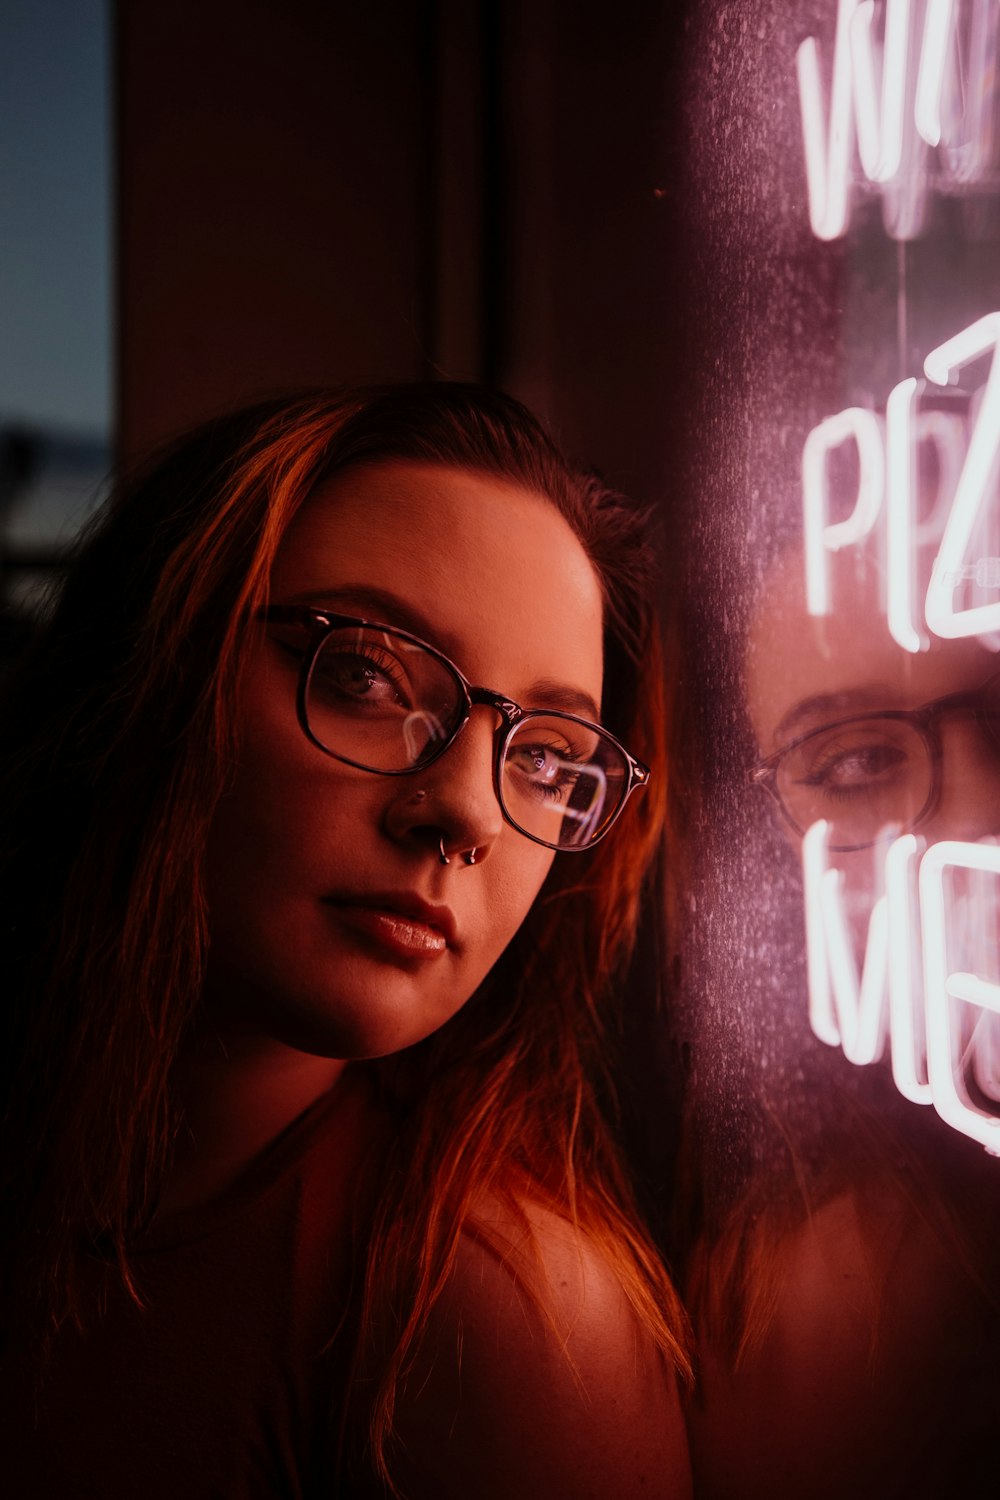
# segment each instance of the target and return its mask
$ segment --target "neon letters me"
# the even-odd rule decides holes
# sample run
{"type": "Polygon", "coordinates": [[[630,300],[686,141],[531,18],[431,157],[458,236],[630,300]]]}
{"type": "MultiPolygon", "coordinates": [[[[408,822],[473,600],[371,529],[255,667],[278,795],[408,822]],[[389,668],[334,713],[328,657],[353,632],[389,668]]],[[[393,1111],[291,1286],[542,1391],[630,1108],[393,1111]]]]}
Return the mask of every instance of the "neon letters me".
{"type": "Polygon", "coordinates": [[[1000,984],[954,964],[956,957],[974,958],[977,969],[1000,968],[995,916],[1000,890],[982,883],[1000,880],[1000,848],[996,844],[941,841],[924,850],[923,841],[909,834],[881,844],[876,874],[884,891],[872,906],[860,977],[844,901],[844,873],[828,864],[829,824],[820,820],[809,829],[802,842],[811,1027],[820,1040],[842,1048],[849,1061],[863,1065],[879,1060],[889,1042],[893,1077],[901,1093],[916,1104],[932,1104],[946,1122],[1000,1156],[1000,991],[1000,984]],[[964,878],[967,888],[956,896],[955,884],[964,878]]]}

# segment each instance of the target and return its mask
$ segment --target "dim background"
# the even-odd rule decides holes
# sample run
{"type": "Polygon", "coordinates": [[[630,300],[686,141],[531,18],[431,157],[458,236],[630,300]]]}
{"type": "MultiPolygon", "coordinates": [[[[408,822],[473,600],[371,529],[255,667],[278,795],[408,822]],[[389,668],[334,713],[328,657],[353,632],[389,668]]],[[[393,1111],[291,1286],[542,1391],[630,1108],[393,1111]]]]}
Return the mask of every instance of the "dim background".
{"type": "Polygon", "coordinates": [[[572,451],[654,502],[670,489],[663,420],[677,340],[670,77],[681,27],[670,3],[627,5],[610,26],[605,6],[504,0],[380,0],[368,7],[328,0],[4,0],[0,8],[0,306],[0,414],[5,444],[17,438],[23,475],[5,473],[5,501],[20,496],[14,536],[51,534],[37,510],[29,526],[25,507],[41,461],[78,469],[78,492],[116,456],[129,458],[211,413],[275,389],[350,381],[467,376],[503,385],[542,410],[572,451]]]}

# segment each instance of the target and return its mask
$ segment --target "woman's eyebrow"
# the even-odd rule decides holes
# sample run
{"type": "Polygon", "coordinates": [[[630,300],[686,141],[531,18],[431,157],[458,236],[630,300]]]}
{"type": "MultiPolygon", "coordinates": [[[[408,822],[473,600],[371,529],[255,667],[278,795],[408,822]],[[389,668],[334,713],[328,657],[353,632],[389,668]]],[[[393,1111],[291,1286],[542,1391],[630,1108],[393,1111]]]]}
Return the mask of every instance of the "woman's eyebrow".
{"type": "Polygon", "coordinates": [[[427,641],[450,656],[454,656],[460,648],[460,643],[447,632],[441,632],[419,608],[395,593],[366,584],[342,584],[334,588],[318,589],[302,592],[291,597],[288,602],[298,604],[326,605],[332,609],[348,613],[355,612],[376,624],[394,625],[427,641]]]}
{"type": "Polygon", "coordinates": [[[893,708],[899,700],[898,691],[885,684],[876,683],[831,693],[811,695],[792,706],[777,723],[773,732],[776,743],[793,731],[810,723],[822,723],[849,716],[854,712],[862,713],[879,708],[893,708]]]}
{"type": "Polygon", "coordinates": [[[558,709],[598,723],[600,718],[600,709],[591,696],[586,693],[550,679],[539,679],[525,693],[526,705],[558,709]]]}
{"type": "MultiPolygon", "coordinates": [[[[427,641],[457,662],[461,652],[461,644],[447,632],[442,632],[414,605],[391,591],[364,585],[343,584],[333,588],[304,591],[290,597],[286,602],[294,604],[310,604],[348,612],[357,611],[365,618],[379,624],[394,625],[427,641]]],[[[600,708],[588,693],[548,678],[536,680],[524,693],[525,706],[552,708],[598,722],[600,718],[600,708]]],[[[506,690],[499,684],[477,684],[499,692],[506,690]]]]}

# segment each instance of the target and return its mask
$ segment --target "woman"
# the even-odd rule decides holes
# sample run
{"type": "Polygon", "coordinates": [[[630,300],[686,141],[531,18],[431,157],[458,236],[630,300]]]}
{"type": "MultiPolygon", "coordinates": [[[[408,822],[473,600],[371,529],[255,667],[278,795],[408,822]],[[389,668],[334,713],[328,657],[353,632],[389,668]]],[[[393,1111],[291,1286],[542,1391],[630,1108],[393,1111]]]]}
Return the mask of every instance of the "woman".
{"type": "Polygon", "coordinates": [[[7,691],[4,869],[10,1079],[3,1145],[8,1210],[4,1446],[23,1493],[238,1496],[402,1492],[411,1496],[686,1495],[688,1465],[674,1381],[686,1368],[681,1310],[635,1210],[607,1116],[611,1046],[602,1014],[628,951],[663,819],[662,691],[647,551],[635,513],[596,481],[574,473],[518,404],[471,387],[438,385],[279,401],[218,422],[185,441],[116,501],[79,550],[44,638],[7,691]]]}

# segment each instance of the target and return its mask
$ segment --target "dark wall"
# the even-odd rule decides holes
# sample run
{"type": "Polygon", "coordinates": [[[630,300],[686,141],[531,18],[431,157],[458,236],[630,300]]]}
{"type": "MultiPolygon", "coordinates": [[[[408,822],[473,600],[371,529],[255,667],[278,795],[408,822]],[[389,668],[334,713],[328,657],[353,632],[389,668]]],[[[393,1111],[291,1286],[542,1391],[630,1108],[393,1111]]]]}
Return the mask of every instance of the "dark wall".
{"type": "Polygon", "coordinates": [[[671,68],[681,28],[669,3],[637,3],[610,19],[605,5],[539,0],[384,0],[370,6],[318,0],[119,0],[117,25],[119,112],[119,396],[123,447],[129,452],[224,405],[288,385],[422,376],[475,377],[506,386],[548,415],[574,453],[651,500],[672,489],[668,436],[677,358],[674,242],[679,210],[675,187],[671,68]]]}
{"type": "Polygon", "coordinates": [[[122,444],[128,452],[221,408],[273,389],[335,381],[420,376],[429,366],[431,161],[428,102],[431,7],[422,4],[332,5],[313,0],[120,1],[117,30],[119,197],[119,394],[122,444]]]}

